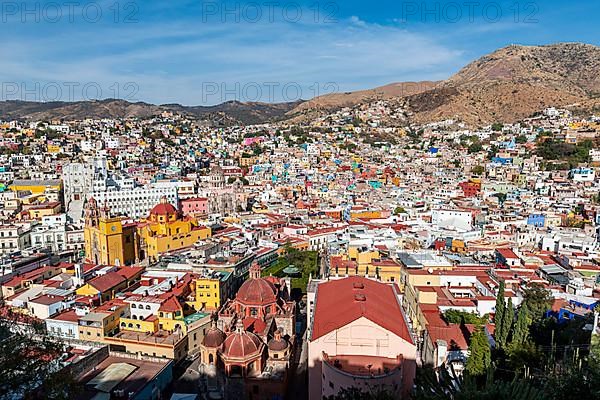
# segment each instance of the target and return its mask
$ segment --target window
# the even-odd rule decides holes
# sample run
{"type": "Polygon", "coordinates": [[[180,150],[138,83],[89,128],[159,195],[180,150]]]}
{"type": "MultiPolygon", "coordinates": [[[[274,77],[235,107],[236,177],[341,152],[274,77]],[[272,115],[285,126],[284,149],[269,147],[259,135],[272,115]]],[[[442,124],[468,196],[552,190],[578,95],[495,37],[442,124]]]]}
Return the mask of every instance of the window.
{"type": "Polygon", "coordinates": [[[138,307],[134,304],[131,304],[131,308],[136,308],[138,307]]]}

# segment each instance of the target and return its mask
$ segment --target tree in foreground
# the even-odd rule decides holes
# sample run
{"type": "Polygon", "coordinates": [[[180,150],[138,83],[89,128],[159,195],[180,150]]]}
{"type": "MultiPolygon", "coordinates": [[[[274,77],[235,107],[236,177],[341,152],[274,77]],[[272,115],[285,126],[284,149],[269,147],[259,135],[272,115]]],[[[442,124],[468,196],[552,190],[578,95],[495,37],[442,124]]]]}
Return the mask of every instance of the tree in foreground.
{"type": "Polygon", "coordinates": [[[481,384],[479,379],[468,374],[460,377],[453,373],[448,372],[447,368],[443,367],[436,371],[431,368],[423,368],[418,370],[414,400],[545,400],[543,392],[532,385],[527,379],[515,379],[511,381],[494,380],[492,368],[485,372],[486,378],[481,384]]]}
{"type": "Polygon", "coordinates": [[[514,319],[514,308],[512,302],[512,298],[508,298],[508,303],[506,307],[503,312],[501,320],[497,321],[496,328],[497,329],[496,340],[499,348],[504,348],[507,344],[509,335],[512,328],[513,323],[514,319]]]}
{"type": "Polygon", "coordinates": [[[500,281],[497,295],[496,300],[494,320],[495,324],[495,333],[496,341],[499,342],[498,338],[502,338],[504,334],[502,331],[503,329],[503,323],[506,305],[504,296],[505,292],[505,281],[500,281]]]}
{"type": "Polygon", "coordinates": [[[467,358],[466,371],[473,376],[479,376],[484,375],[490,366],[491,362],[491,351],[488,339],[483,327],[477,327],[471,337],[471,341],[469,345],[469,357],[467,358]]]}
{"type": "Polygon", "coordinates": [[[68,369],[64,368],[58,360],[63,353],[64,348],[62,344],[48,337],[45,333],[45,327],[43,322],[20,314],[13,313],[0,305],[2,312],[0,319],[0,400],[21,398],[28,399],[53,399],[57,400],[70,399],[79,389],[68,369]]]}
{"type": "Polygon", "coordinates": [[[528,337],[529,331],[529,327],[531,324],[531,319],[527,305],[523,304],[519,309],[516,320],[513,333],[511,344],[516,345],[522,345],[528,337]]]}
{"type": "Polygon", "coordinates": [[[552,302],[552,297],[549,291],[539,284],[533,283],[524,289],[523,297],[524,297],[523,303],[527,308],[530,316],[535,323],[544,317],[545,312],[551,308],[552,302]]]}

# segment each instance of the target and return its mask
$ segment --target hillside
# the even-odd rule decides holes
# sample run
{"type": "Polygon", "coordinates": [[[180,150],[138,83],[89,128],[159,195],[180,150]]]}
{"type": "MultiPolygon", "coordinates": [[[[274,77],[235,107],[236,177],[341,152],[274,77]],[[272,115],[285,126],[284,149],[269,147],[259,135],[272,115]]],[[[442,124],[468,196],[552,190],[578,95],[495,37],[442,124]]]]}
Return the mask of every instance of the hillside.
{"type": "Polygon", "coordinates": [[[404,97],[424,92],[435,87],[440,82],[428,81],[423,81],[419,82],[399,82],[390,84],[372,89],[351,92],[326,94],[301,103],[289,113],[296,113],[305,111],[312,108],[328,110],[333,110],[345,107],[351,107],[357,104],[374,100],[404,97]]]}
{"type": "Polygon", "coordinates": [[[549,106],[567,106],[576,103],[586,103],[591,99],[600,96],[600,48],[592,45],[566,43],[544,46],[511,46],[498,50],[471,63],[447,80],[430,90],[407,97],[407,102],[417,122],[423,122],[448,118],[457,118],[472,124],[489,123],[499,121],[513,122],[531,115],[549,106]]]}
{"type": "Polygon", "coordinates": [[[53,102],[4,101],[0,102],[0,119],[48,120],[52,119],[79,120],[86,118],[109,118],[148,117],[159,114],[164,111],[174,111],[193,116],[201,120],[205,120],[216,125],[247,124],[255,124],[283,118],[287,112],[297,106],[299,102],[285,103],[246,103],[234,101],[227,102],[214,106],[185,106],[178,104],[155,105],[142,102],[133,103],[123,100],[107,99],[99,101],[53,102]]]}
{"type": "Polygon", "coordinates": [[[393,100],[404,106],[412,122],[423,123],[452,118],[476,125],[498,122],[513,122],[529,116],[549,106],[567,107],[573,110],[597,110],[600,99],[600,47],[575,42],[541,46],[510,46],[500,49],[469,64],[445,81],[401,82],[361,91],[323,95],[310,100],[285,103],[268,103],[229,101],[215,106],[185,106],[178,104],[155,105],[141,102],[134,103],[111,99],[95,101],[37,103],[20,101],[0,101],[0,119],[28,119],[33,120],[126,117],[145,117],[155,115],[166,110],[188,114],[213,125],[256,124],[287,119],[293,122],[306,122],[317,116],[346,107],[351,107],[379,100],[393,100]]]}

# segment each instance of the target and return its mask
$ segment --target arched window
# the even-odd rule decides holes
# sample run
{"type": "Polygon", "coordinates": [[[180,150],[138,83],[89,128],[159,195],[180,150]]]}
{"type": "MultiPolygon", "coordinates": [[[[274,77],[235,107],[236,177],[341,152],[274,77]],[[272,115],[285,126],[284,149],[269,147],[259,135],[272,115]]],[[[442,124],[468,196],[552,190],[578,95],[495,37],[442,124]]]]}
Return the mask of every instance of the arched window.
{"type": "Polygon", "coordinates": [[[150,305],[146,305],[145,309],[146,307],[146,310],[150,310],[151,309],[150,305]]]}
{"type": "Polygon", "coordinates": [[[139,329],[141,328],[141,325],[140,324],[136,324],[136,328],[139,329]]]}
{"type": "Polygon", "coordinates": [[[214,359],[213,354],[209,354],[209,364],[213,364],[214,363],[214,359]]]}
{"type": "Polygon", "coordinates": [[[128,325],[129,328],[132,328],[133,326],[132,322],[131,324],[130,322],[128,325]]]}
{"type": "Polygon", "coordinates": [[[136,304],[131,304],[131,308],[136,308],[136,304]]]}

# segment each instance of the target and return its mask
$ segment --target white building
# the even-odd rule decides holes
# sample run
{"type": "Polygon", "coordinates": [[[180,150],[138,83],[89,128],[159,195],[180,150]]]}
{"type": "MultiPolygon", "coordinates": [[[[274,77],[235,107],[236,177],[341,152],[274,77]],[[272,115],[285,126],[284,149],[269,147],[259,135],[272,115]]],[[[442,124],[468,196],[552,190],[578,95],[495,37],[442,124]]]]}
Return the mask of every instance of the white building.
{"type": "Polygon", "coordinates": [[[28,301],[27,304],[29,311],[36,317],[40,319],[45,319],[56,314],[66,308],[64,301],[64,297],[60,296],[46,294],[35,298],[28,301]]]}
{"type": "Polygon", "coordinates": [[[66,250],[66,214],[60,214],[58,215],[46,216],[42,218],[42,224],[31,227],[31,245],[35,248],[46,248],[50,249],[54,252],[60,252],[66,250]]]}
{"type": "Polygon", "coordinates": [[[11,253],[29,248],[31,244],[30,228],[24,226],[0,224],[0,255],[11,253]]]}
{"type": "Polygon", "coordinates": [[[569,178],[570,178],[575,182],[593,182],[595,178],[595,172],[593,168],[578,168],[571,170],[569,173],[569,178]]]}
{"type": "Polygon", "coordinates": [[[106,204],[109,208],[112,215],[121,215],[136,219],[144,218],[148,217],[150,211],[155,205],[159,204],[162,197],[166,197],[169,203],[176,206],[178,202],[177,187],[151,187],[137,188],[122,190],[113,190],[93,192],[89,194],[88,199],[92,197],[101,205],[106,204]]]}
{"type": "Polygon", "coordinates": [[[79,317],[74,310],[67,310],[51,317],[45,319],[47,332],[52,336],[69,339],[79,339],[79,317]]]}
{"type": "Polygon", "coordinates": [[[431,215],[431,223],[439,227],[446,228],[453,228],[468,231],[472,230],[473,224],[473,219],[471,211],[464,211],[452,209],[433,209],[431,215]]]}

